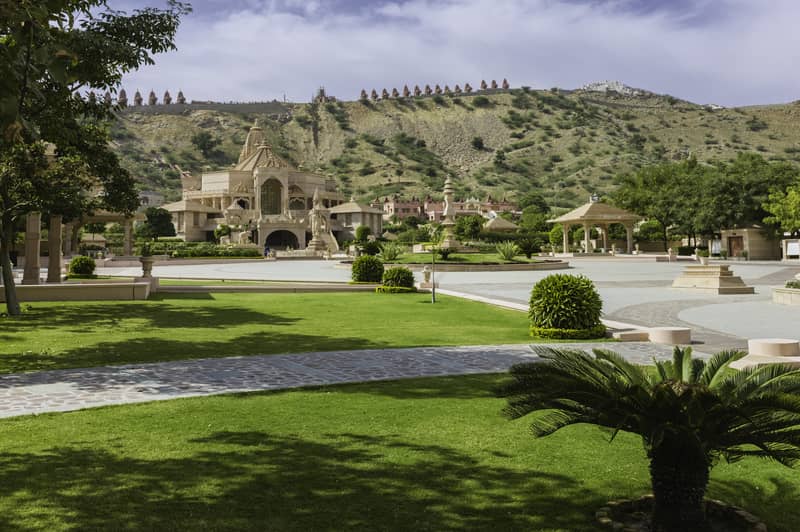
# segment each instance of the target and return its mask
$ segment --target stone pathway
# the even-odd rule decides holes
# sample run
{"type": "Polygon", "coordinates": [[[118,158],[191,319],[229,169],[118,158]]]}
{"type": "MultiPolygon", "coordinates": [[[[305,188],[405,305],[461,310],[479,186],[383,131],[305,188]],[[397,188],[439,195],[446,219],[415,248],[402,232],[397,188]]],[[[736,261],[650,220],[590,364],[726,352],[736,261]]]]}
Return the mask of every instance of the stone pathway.
{"type": "MultiPolygon", "coordinates": [[[[69,411],[92,407],[228,393],[273,390],[309,386],[406,378],[500,372],[507,370],[511,365],[538,358],[529,345],[516,345],[418,348],[327,352],[281,355],[237,357],[51,371],[0,376],[0,418],[29,414],[69,411]]],[[[654,357],[661,359],[671,357],[672,347],[647,343],[554,344],[562,349],[569,347],[589,350],[596,347],[611,349],[638,363],[650,363],[654,357]]]]}

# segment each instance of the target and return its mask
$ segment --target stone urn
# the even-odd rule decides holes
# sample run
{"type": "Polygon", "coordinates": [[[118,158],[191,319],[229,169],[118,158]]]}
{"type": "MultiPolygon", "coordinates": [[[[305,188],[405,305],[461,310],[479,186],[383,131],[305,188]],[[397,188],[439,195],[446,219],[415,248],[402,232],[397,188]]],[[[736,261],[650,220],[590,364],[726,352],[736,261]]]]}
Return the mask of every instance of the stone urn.
{"type": "Polygon", "coordinates": [[[709,257],[707,256],[699,256],[698,258],[701,265],[703,266],[707,266],[709,263],[709,257]]]}
{"type": "Polygon", "coordinates": [[[142,256],[138,259],[142,265],[142,278],[152,278],[152,271],[154,259],[152,256],[142,256]]]}

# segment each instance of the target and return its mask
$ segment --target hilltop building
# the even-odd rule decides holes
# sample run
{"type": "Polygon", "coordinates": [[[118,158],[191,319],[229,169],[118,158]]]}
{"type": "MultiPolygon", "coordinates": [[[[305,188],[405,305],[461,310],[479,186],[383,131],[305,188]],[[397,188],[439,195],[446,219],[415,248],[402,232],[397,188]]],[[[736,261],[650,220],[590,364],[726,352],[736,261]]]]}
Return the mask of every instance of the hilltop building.
{"type": "Polygon", "coordinates": [[[265,139],[262,129],[256,123],[249,131],[236,165],[229,169],[203,173],[199,179],[186,173],[182,176],[183,186],[182,200],[163,207],[171,213],[178,237],[190,241],[213,241],[213,231],[222,224],[240,228],[241,232],[232,238],[242,244],[250,242],[273,249],[304,249],[311,240],[312,219],[311,214],[316,196],[319,205],[315,212],[328,217],[324,224],[328,248],[332,250],[338,249],[335,240],[351,240],[358,225],[369,225],[373,234],[382,234],[381,211],[347,201],[337,189],[335,181],[321,175],[297,169],[275,154],[265,139]]]}
{"type": "MultiPolygon", "coordinates": [[[[434,200],[429,196],[423,200],[416,197],[405,199],[397,195],[383,199],[377,198],[369,205],[382,211],[384,222],[392,219],[401,220],[410,216],[414,216],[423,220],[441,222],[444,218],[445,202],[438,200],[434,200]]],[[[491,213],[514,212],[518,210],[517,205],[504,199],[500,200],[493,199],[489,194],[483,202],[474,197],[461,201],[453,201],[453,207],[457,216],[480,215],[486,217],[492,217],[491,213]]]]}

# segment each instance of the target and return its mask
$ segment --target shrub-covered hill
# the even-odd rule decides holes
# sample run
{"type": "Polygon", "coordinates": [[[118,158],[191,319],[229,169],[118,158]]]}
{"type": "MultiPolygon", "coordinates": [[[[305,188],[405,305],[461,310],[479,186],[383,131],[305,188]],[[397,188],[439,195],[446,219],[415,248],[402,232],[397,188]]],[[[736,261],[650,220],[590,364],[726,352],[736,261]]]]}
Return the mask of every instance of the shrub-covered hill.
{"type": "Polygon", "coordinates": [[[276,152],[300,167],[336,177],[345,193],[363,200],[394,193],[421,195],[440,192],[446,174],[455,176],[460,195],[512,197],[530,190],[540,190],[553,206],[571,207],[583,202],[591,192],[602,194],[613,190],[612,176],[661,160],[678,160],[692,153],[702,162],[732,159],[740,151],[760,151],[767,159],[800,161],[800,103],[716,110],[666,96],[651,94],[631,96],[614,93],[522,89],[454,96],[435,96],[367,102],[332,102],[309,104],[272,104],[262,109],[253,104],[125,109],[112,130],[113,141],[127,166],[139,179],[144,187],[164,191],[170,199],[180,196],[179,167],[196,173],[233,164],[249,128],[257,117],[276,152]]]}

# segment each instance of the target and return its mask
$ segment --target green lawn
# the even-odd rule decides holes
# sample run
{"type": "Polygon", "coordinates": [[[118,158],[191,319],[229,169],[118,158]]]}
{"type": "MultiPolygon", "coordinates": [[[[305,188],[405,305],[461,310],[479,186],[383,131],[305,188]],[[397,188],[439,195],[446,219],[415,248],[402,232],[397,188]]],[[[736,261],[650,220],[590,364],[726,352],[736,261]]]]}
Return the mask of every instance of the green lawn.
{"type": "Polygon", "coordinates": [[[0,373],[223,356],[396,347],[509,343],[524,343],[529,341],[526,314],[455,298],[441,297],[432,305],[428,294],[321,293],[301,294],[202,294],[161,294],[147,301],[52,303],[31,303],[31,309],[18,318],[0,318],[0,373]]]}
{"type": "MultiPolygon", "coordinates": [[[[516,531],[555,530],[573,531],[594,530],[593,512],[609,499],[642,495],[649,490],[647,466],[639,439],[622,433],[610,444],[607,435],[588,425],[572,427],[538,441],[529,436],[526,420],[507,421],[498,414],[504,402],[491,396],[500,376],[471,376],[352,385],[275,393],[209,397],[3,420],[0,442],[0,530],[254,530],[364,530],[431,531],[458,530],[516,531]]],[[[732,465],[722,464],[713,471],[709,495],[743,506],[765,519],[771,532],[798,530],[800,473],[772,463],[746,460],[732,465]]]]}
{"type": "MultiPolygon", "coordinates": [[[[435,262],[444,264],[453,263],[468,263],[472,264],[477,263],[507,264],[541,262],[536,258],[528,259],[523,255],[517,255],[514,261],[507,261],[503,259],[496,253],[458,253],[449,255],[447,260],[443,260],[438,255],[435,262]]],[[[407,253],[402,255],[391,263],[404,264],[431,263],[431,253],[407,253]]]]}

